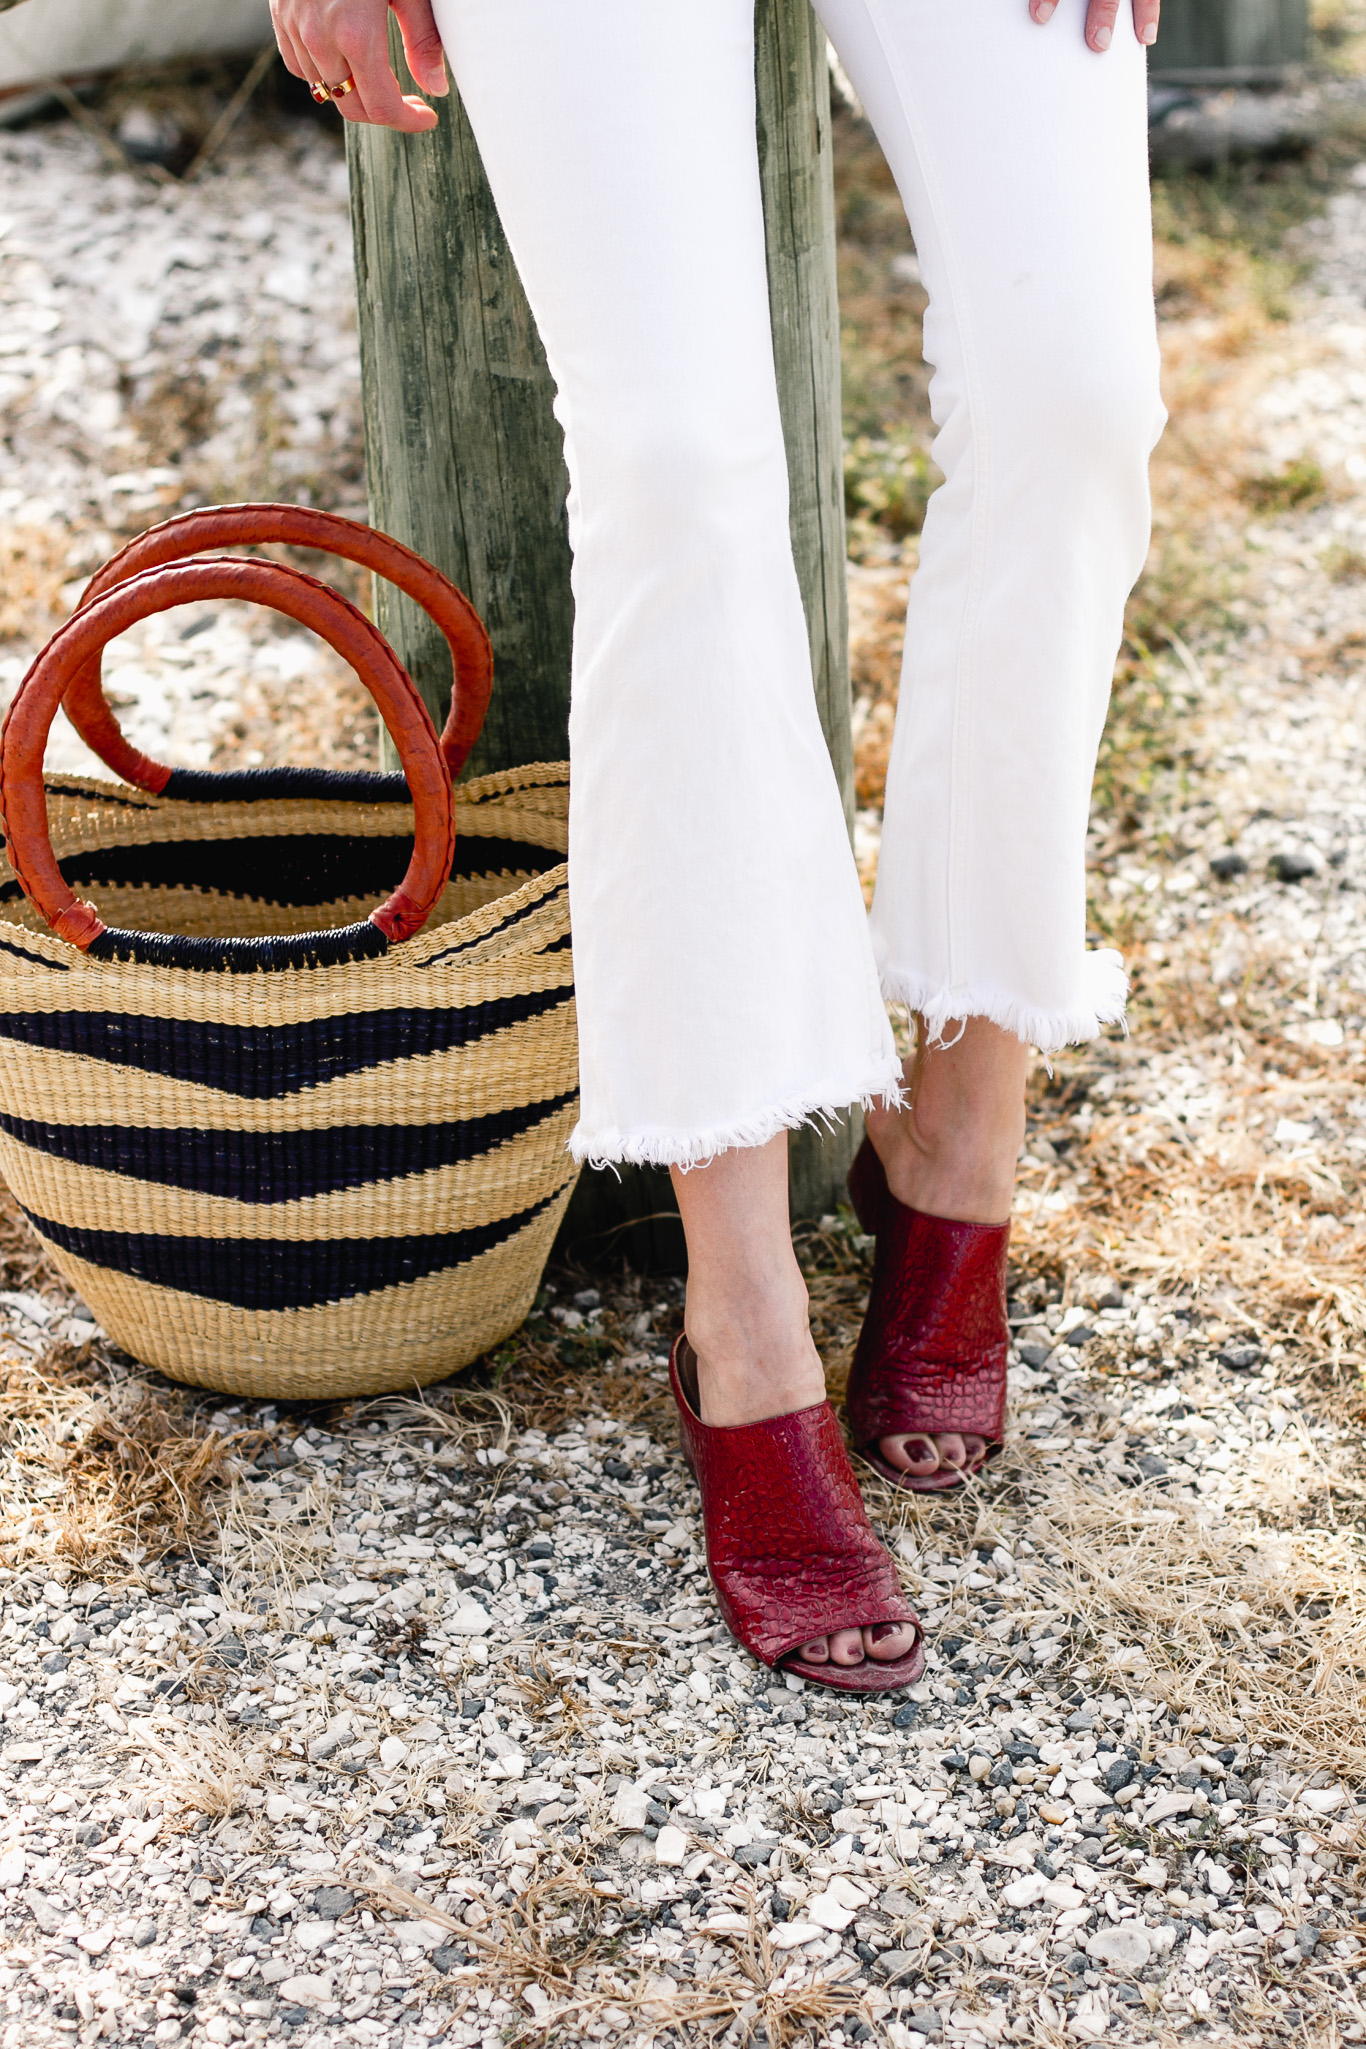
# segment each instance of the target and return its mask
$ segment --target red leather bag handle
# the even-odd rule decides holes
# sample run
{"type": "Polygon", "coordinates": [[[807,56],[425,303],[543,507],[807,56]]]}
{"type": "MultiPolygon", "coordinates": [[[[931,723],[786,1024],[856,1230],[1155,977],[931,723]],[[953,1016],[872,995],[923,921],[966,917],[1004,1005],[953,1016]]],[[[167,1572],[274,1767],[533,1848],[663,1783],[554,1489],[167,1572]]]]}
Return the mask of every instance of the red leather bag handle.
{"type": "Polygon", "coordinates": [[[203,599],[240,599],[268,606],[318,633],[349,663],[372,693],[398,753],[415,805],[413,854],[402,882],[369,919],[393,942],[404,940],[420,929],[447,882],[455,848],[451,778],[429,714],[406,672],[381,634],[346,598],[316,579],[292,568],[259,559],[221,559],[200,563],[180,562],[136,576],[82,606],[54,636],[26,674],[9,709],[0,738],[0,801],[10,863],[26,894],[58,935],[86,951],[106,928],[92,905],[77,898],[58,867],[49,832],[42,772],[46,741],[58,707],[76,676],[99,671],[100,655],[109,640],[153,613],[203,599]]]}
{"type": "MultiPolygon", "coordinates": [[[[452,705],[440,742],[453,781],[459,775],[482,728],[492,688],[492,650],[481,619],[460,590],[415,552],[373,528],[332,513],[290,505],[262,503],[198,509],[166,521],[133,540],[99,570],[88,585],[78,609],[83,610],[118,585],[153,568],[218,549],[280,543],[327,552],[370,569],[414,599],[427,612],[447,640],[453,667],[452,705]]],[[[90,748],[122,781],[159,795],[173,771],[129,745],[102,693],[99,654],[87,661],[68,684],[63,702],[67,716],[90,748]]]]}

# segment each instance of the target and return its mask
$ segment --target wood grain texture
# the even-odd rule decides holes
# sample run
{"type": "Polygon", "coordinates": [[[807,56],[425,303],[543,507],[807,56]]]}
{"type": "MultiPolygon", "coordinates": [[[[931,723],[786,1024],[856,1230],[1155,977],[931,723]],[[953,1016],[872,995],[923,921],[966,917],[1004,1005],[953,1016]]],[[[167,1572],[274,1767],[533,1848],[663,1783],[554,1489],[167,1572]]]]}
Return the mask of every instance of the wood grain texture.
{"type": "MultiPolygon", "coordinates": [[[[371,520],[441,568],[470,598],[490,631],[495,657],[495,687],[484,732],[469,761],[467,775],[566,756],[573,609],[565,505],[568,484],[546,358],[513,264],[459,94],[453,90],[439,108],[438,129],[416,137],[354,123],[348,129],[371,520]]],[[[440,636],[411,602],[378,585],[377,616],[440,725],[450,698],[450,664],[440,636]]],[[[396,28],[391,22],[391,46],[401,78],[407,79],[396,28]]]]}
{"type": "Polygon", "coordinates": [[[1164,0],[1158,39],[1149,61],[1153,77],[1203,75],[1217,81],[1219,74],[1274,78],[1288,67],[1305,63],[1308,55],[1308,0],[1164,0]]]}
{"type": "MultiPolygon", "coordinates": [[[[790,482],[790,521],[793,549],[807,616],[815,693],[852,834],[854,806],[841,405],[840,335],[827,40],[807,0],[757,0],[756,65],[758,143],[765,215],[770,312],[790,482]]],[[[844,1198],[844,1181],[863,1131],[858,1114],[826,1133],[810,1127],[792,1135],[789,1145],[789,1189],[793,1219],[819,1218],[844,1198]]]]}
{"type": "Polygon", "coordinates": [[[794,556],[807,615],[817,701],[852,831],[853,788],[841,401],[840,340],[829,84],[825,36],[806,0],[758,0],[756,19],[758,144],[766,228],[770,314],[790,482],[790,524],[794,556]]]}

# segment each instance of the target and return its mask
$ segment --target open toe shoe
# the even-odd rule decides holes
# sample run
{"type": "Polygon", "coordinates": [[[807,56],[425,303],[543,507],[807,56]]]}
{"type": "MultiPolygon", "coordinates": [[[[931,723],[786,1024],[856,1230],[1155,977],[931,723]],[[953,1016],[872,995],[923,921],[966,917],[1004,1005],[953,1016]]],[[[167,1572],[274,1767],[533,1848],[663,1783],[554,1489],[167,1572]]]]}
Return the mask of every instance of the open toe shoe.
{"type": "Polygon", "coordinates": [[[835,1415],[828,1401],[749,1425],[714,1427],[701,1421],[695,1355],[682,1335],[670,1355],[670,1378],[680,1417],[684,1452],[701,1491],[708,1566],[724,1620],[738,1641],[761,1662],[819,1685],[856,1693],[892,1692],[921,1678],[925,1662],[919,1622],[902,1591],[892,1560],[869,1522],[835,1415]],[[800,1646],[837,1631],[891,1623],[916,1630],[915,1648],[896,1662],[865,1658],[853,1666],[810,1662],[799,1657],[800,1646]]]}
{"type": "Polygon", "coordinates": [[[879,1451],[880,1439],[902,1435],[972,1434],[986,1440],[988,1458],[1000,1448],[1004,1424],[1009,1329],[1006,1313],[1006,1263],[1010,1224],[986,1225],[931,1216],[904,1205],[890,1192],[879,1156],[866,1138],[849,1173],[850,1195],[863,1229],[877,1238],[872,1289],[847,1388],[846,1410],[856,1451],[885,1478],[910,1491],[929,1494],[961,1485],[965,1476],[954,1468],[916,1476],[893,1467],[879,1451]]]}

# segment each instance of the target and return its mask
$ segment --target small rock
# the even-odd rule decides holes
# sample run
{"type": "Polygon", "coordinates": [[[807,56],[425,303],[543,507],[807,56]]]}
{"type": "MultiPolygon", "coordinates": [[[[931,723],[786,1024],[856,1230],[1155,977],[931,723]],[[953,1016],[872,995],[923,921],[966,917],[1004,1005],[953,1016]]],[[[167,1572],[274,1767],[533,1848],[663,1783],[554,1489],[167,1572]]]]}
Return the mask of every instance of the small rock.
{"type": "Polygon", "coordinates": [[[1288,851],[1275,854],[1268,863],[1268,870],[1274,879],[1287,884],[1300,882],[1316,875],[1318,871],[1318,863],[1305,853],[1288,851]]]}
{"type": "Polygon", "coordinates": [[[1220,881],[1230,881],[1248,872],[1248,863],[1244,856],[1235,851],[1231,850],[1211,858],[1209,863],[1210,871],[1220,881]]]}
{"type": "Polygon", "coordinates": [[[331,1997],[331,1978],[309,1974],[301,1974],[286,1979],[279,1984],[279,1995],[282,2000],[305,2007],[322,2005],[331,1997]]]}
{"type": "Polygon", "coordinates": [[[1315,1952],[1320,1939],[1320,1930],[1306,1923],[1295,1932],[1295,1945],[1301,1956],[1307,1958],[1315,1952]]]}
{"type": "Polygon", "coordinates": [[[832,1887],[808,1900],[804,1911],[806,1918],[822,1928],[835,1933],[841,1933],[849,1927],[855,1917],[854,1909],[841,1903],[832,1887]]]}
{"type": "Polygon", "coordinates": [[[1132,1919],[1099,1930],[1086,1942],[1086,1953],[1092,1962],[1137,1974],[1146,1967],[1152,1955],[1152,1945],[1146,1928],[1138,1921],[1132,1919]]]}
{"type": "Polygon", "coordinates": [[[384,1770],[393,1770],[406,1759],[409,1753],[409,1747],[401,1738],[391,1735],[382,1742],[379,1749],[379,1761],[384,1770]]]}
{"type": "Polygon", "coordinates": [[[147,1947],[155,1943],[158,1933],[158,1924],[155,1918],[149,1916],[138,1921],[133,1932],[132,1940],[135,1947],[147,1947]]]}
{"type": "Polygon", "coordinates": [[[111,1923],[99,1928],[82,1931],[76,1938],[79,1947],[91,1956],[102,1956],[110,1946],[115,1937],[115,1930],[111,1923]]]}
{"type": "Polygon", "coordinates": [[[612,1814],[614,1823],[618,1828],[628,1832],[640,1832],[645,1828],[648,1818],[649,1796],[647,1792],[628,1783],[619,1787],[613,1797],[612,1814]]]}
{"type": "Polygon", "coordinates": [[[1172,1817],[1189,1813],[1196,1803],[1196,1795],[1191,1791],[1183,1789],[1161,1794],[1144,1815],[1144,1826],[1151,1828],[1172,1817]]]}
{"type": "Polygon", "coordinates": [[[1042,1872],[1031,1872],[1013,1881],[1003,1889],[1001,1896],[1007,1906],[1017,1909],[1024,1909],[1033,1906],[1043,1899],[1050,1880],[1042,1872]]]}
{"type": "Polygon", "coordinates": [[[153,2035],[153,2041],[160,2046],[177,2042],[181,2039],[182,2027],[180,2022],[169,2017],[158,2022],[153,2035]]]}
{"type": "Polygon", "coordinates": [[[688,1855],[688,1839],[680,1828],[670,1824],[661,1827],[654,1844],[655,1860],[658,1865],[669,1867],[681,1867],[688,1855]]]}
{"type": "Polygon", "coordinates": [[[1345,1804],[1346,1795],[1341,1785],[1325,1788],[1307,1789],[1299,1795],[1299,1804],[1312,1813],[1322,1816],[1332,1813],[1345,1804]]]}
{"type": "Polygon", "coordinates": [[[311,1904],[313,1913],[321,1920],[336,1921],[352,1911],[356,1904],[356,1897],[350,1890],[340,1887],[320,1887],[314,1893],[311,1904]]]}
{"type": "Polygon", "coordinates": [[[808,1943],[824,1937],[827,1931],[811,1920],[801,1918],[773,1926],[769,1938],[772,1949],[783,1951],[801,1947],[808,1943]]]}
{"type": "Polygon", "coordinates": [[[1135,1762],[1126,1756],[1118,1756],[1108,1767],[1103,1776],[1103,1782],[1107,1791],[1113,1794],[1131,1783],[1135,1776],[1137,1769],[1135,1762]]]}
{"type": "Polygon", "coordinates": [[[467,1954],[464,1950],[447,1943],[438,1946],[430,1952],[431,1961],[438,1971],[445,1974],[464,1965],[467,1961],[467,1954]]]}
{"type": "Polygon", "coordinates": [[[462,1600],[444,1619],[444,1628],[455,1635],[471,1637],[482,1637],[492,1629],[492,1619],[486,1610],[474,1601],[462,1600]]]}

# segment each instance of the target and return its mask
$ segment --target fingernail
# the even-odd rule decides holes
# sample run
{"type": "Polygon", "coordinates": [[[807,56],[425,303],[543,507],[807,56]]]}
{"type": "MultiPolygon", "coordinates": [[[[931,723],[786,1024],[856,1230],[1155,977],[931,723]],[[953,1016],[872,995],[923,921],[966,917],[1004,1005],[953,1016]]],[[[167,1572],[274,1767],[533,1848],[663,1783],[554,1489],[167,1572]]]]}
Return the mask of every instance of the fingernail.
{"type": "Polygon", "coordinates": [[[1055,0],[1039,0],[1034,19],[1041,24],[1046,23],[1052,16],[1055,10],[1055,0]]]}
{"type": "Polygon", "coordinates": [[[1109,48],[1111,41],[1111,30],[1106,27],[1100,27],[1095,33],[1093,40],[1093,47],[1101,53],[1109,48]]]}
{"type": "Polygon", "coordinates": [[[1140,39],[1144,45],[1152,45],[1156,42],[1158,33],[1157,25],[1150,23],[1143,28],[1140,39]]]}

